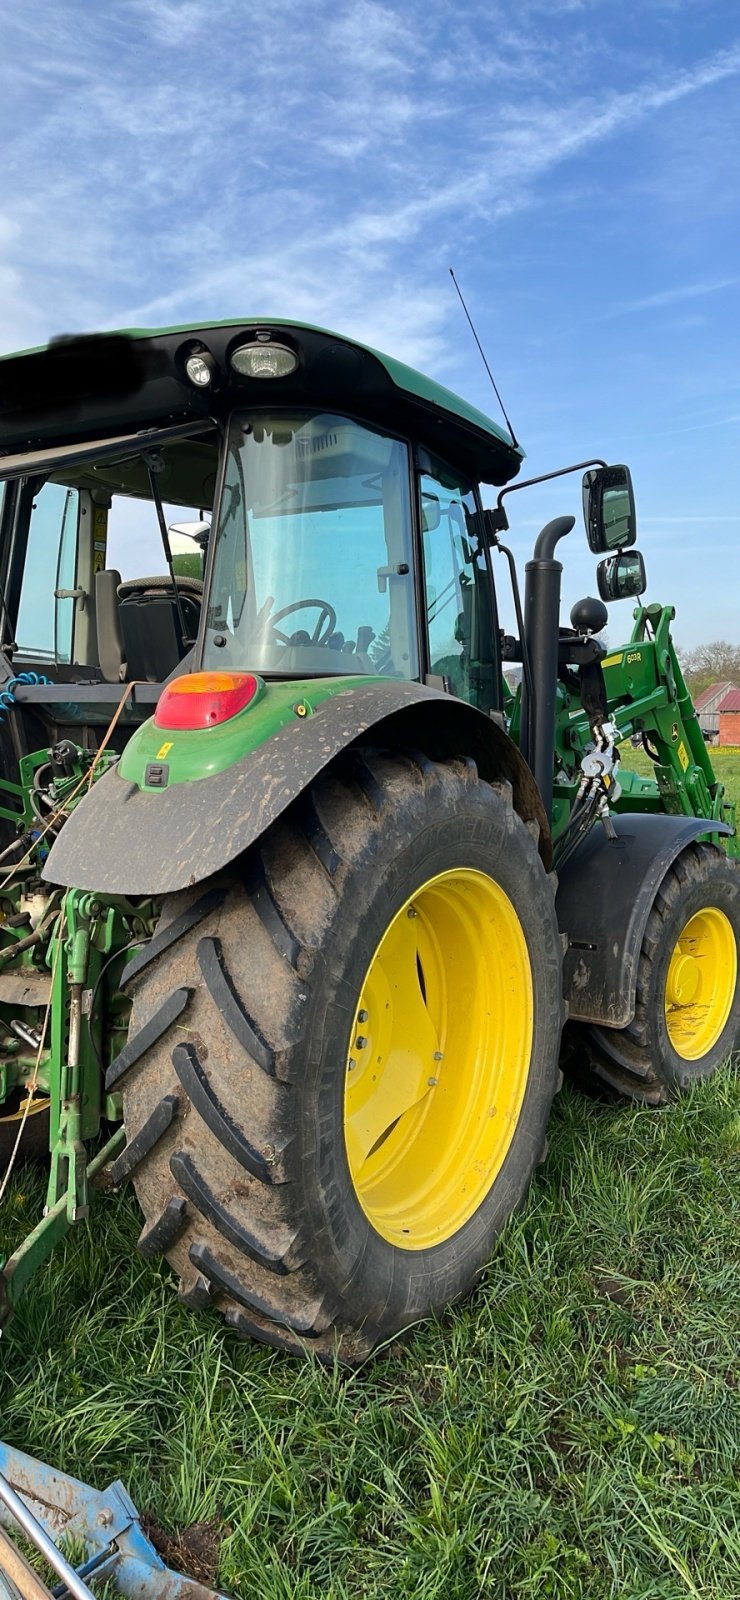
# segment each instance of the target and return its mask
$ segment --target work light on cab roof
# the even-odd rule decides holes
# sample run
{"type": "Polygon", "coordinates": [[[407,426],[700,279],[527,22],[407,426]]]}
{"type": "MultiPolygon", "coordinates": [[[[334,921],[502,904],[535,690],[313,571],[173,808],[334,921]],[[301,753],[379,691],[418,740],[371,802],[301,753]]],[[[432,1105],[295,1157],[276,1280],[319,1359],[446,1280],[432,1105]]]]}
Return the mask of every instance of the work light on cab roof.
{"type": "Polygon", "coordinates": [[[207,388],[212,382],[215,364],[212,357],[206,352],[190,354],[186,361],[185,367],[188,378],[197,388],[207,388]]]}
{"type": "Polygon", "coordinates": [[[242,376],[254,378],[271,379],[289,376],[295,371],[298,365],[297,353],[285,344],[273,341],[263,335],[252,342],[237,347],[231,354],[230,363],[233,369],[242,376]]]}

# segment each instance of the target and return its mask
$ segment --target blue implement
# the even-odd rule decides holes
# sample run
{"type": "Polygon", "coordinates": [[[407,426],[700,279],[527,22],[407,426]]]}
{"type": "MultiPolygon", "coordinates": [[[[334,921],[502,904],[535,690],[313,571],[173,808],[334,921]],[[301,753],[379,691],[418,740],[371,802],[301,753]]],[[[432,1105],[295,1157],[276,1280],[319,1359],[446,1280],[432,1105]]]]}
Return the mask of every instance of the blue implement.
{"type": "Polygon", "coordinates": [[[0,1525],[13,1535],[22,1531],[56,1573],[61,1582],[53,1591],[46,1589],[30,1573],[26,1590],[20,1568],[26,1566],[13,1544],[0,1539],[0,1600],[36,1600],[40,1594],[72,1600],[96,1600],[87,1582],[110,1578],[119,1593],[131,1600],[228,1600],[224,1596],[167,1567],[142,1528],[138,1511],[120,1480],[101,1492],[9,1446],[0,1442],[0,1525]],[[81,1541],[86,1551],[84,1562],[74,1570],[58,1546],[59,1539],[81,1541]]]}

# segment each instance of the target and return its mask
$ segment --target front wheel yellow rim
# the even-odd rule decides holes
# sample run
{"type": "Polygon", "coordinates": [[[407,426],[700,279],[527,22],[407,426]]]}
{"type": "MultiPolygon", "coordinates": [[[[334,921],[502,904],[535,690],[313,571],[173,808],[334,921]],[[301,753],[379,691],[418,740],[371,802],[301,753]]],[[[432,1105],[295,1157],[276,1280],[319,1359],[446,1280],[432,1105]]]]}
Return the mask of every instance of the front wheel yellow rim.
{"type": "Polygon", "coordinates": [[[404,1250],[419,1250],[448,1240],[474,1216],[500,1173],[518,1123],[530,1070],[534,1024],[532,974],[525,933],[511,899],[492,878],[474,869],[457,869],[432,877],[402,906],[389,925],[370,962],[354,1018],[346,1064],[343,1128],[350,1173],[356,1195],[372,1227],[386,1240],[404,1250]]]}
{"type": "Polygon", "coordinates": [[[683,1060],[696,1061],[708,1054],[720,1038],[728,1020],[736,992],[738,964],[737,943],[732,925],[726,914],[717,907],[706,907],[688,919],[672,952],[666,981],[665,1004],[666,1025],[672,1047],[683,1060]]]}

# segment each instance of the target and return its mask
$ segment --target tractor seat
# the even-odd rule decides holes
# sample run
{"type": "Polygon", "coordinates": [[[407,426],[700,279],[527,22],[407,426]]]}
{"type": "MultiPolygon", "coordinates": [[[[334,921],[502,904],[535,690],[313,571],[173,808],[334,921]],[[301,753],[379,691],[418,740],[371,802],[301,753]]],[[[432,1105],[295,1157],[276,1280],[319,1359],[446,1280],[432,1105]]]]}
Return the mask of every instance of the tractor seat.
{"type": "Polygon", "coordinates": [[[164,682],[176,669],[187,653],[197,634],[200,617],[203,586],[199,580],[189,577],[177,578],[177,586],[185,628],[181,624],[171,580],[168,575],[157,575],[121,582],[119,574],[110,568],[96,576],[96,600],[99,658],[106,681],[137,680],[156,683],[164,682]]]}
{"type": "Polygon", "coordinates": [[[200,618],[203,585],[201,581],[190,577],[177,577],[177,587],[185,626],[184,637],[170,575],[156,575],[120,582],[118,588],[119,612],[128,677],[153,682],[162,682],[174,671],[196,637],[200,618]]]}
{"type": "MultiPolygon", "coordinates": [[[[159,574],[153,576],[127,580],[120,582],[117,587],[118,596],[121,601],[135,595],[166,592],[172,595],[172,584],[169,574],[159,574]]],[[[202,600],[203,588],[203,581],[187,576],[176,575],[177,587],[180,594],[196,597],[202,600]]]]}

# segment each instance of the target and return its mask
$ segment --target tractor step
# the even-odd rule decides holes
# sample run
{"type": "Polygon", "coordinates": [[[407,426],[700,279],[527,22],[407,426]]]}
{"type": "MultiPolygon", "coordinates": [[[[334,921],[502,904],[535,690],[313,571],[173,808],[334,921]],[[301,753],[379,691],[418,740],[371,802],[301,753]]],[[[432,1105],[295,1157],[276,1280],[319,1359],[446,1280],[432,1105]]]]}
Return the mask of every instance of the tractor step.
{"type": "Polygon", "coordinates": [[[224,1596],[167,1567],[144,1532],[137,1510],[120,1480],[101,1492],[7,1445],[0,1443],[0,1600],[96,1600],[89,1584],[102,1580],[111,1581],[118,1592],[132,1600],[228,1600],[224,1596]],[[61,1580],[52,1591],[39,1578],[3,1527],[15,1536],[20,1532],[35,1548],[61,1580]],[[57,1542],[62,1538],[83,1543],[86,1551],[85,1561],[76,1569],[69,1564],[57,1542]]]}

